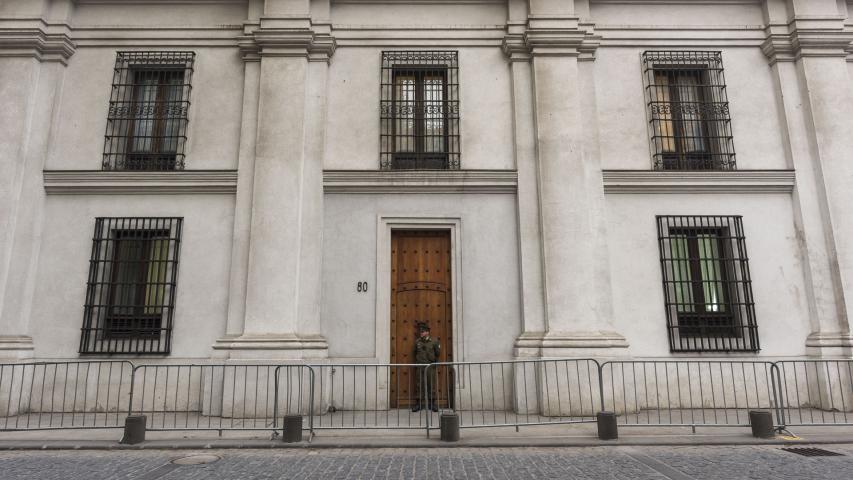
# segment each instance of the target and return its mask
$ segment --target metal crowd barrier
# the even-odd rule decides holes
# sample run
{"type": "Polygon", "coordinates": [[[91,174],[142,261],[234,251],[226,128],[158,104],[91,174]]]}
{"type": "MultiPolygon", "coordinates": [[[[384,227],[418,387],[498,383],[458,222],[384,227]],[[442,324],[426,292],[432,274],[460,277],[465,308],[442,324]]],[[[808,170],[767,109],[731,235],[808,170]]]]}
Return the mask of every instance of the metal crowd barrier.
{"type": "Polygon", "coordinates": [[[423,380],[427,366],[416,364],[325,364],[314,365],[316,382],[314,389],[316,402],[311,421],[314,429],[426,429],[431,416],[435,416],[424,398],[416,394],[419,378],[423,380]],[[421,406],[419,410],[412,412],[414,406],[421,406]]]}
{"type": "Polygon", "coordinates": [[[677,361],[631,360],[627,361],[608,361],[601,365],[603,410],[617,413],[617,422],[623,426],[689,426],[694,428],[698,426],[749,426],[749,410],[769,410],[775,413],[778,404],[773,362],[747,361],[677,361]]]}
{"type": "Polygon", "coordinates": [[[308,365],[251,365],[247,364],[189,365],[155,365],[140,365],[134,368],[133,388],[129,410],[134,415],[146,415],[148,430],[277,430],[279,417],[289,413],[309,414],[311,397],[310,391],[313,384],[313,372],[308,365]]]}
{"type": "Polygon", "coordinates": [[[118,428],[123,426],[127,413],[126,406],[130,396],[133,365],[125,361],[100,361],[82,362],[47,362],[0,364],[0,431],[58,429],[118,428]]]}
{"type": "Polygon", "coordinates": [[[786,426],[853,425],[853,360],[796,360],[776,362],[780,394],[779,425],[786,426]]]}
{"type": "Polygon", "coordinates": [[[749,410],[771,410],[776,427],[801,426],[853,425],[853,360],[796,360],[775,362],[728,360],[627,360],[599,362],[593,359],[540,359],[511,361],[419,364],[257,364],[134,365],[128,361],[41,362],[0,364],[0,431],[55,429],[121,428],[128,414],[146,414],[149,430],[279,430],[283,416],[297,414],[306,417],[302,427],[312,432],[318,429],[426,429],[438,428],[439,412],[456,412],[461,428],[580,423],[595,422],[597,411],[614,411],[620,426],[749,426],[749,410]]]}
{"type": "MultiPolygon", "coordinates": [[[[589,423],[597,421],[595,417],[600,407],[600,368],[598,362],[592,359],[539,359],[535,360],[482,362],[454,362],[433,364],[428,367],[427,378],[435,377],[439,408],[453,410],[459,417],[459,428],[513,426],[575,423],[589,423]]],[[[434,428],[438,423],[430,423],[434,428]]]]}

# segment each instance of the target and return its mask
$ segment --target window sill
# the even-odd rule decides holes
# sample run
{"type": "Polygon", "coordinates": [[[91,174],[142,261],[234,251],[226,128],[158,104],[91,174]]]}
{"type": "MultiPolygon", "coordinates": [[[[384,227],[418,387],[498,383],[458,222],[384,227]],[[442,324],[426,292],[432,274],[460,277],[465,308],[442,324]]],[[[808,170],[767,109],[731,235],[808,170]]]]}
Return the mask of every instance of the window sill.
{"type": "Polygon", "coordinates": [[[237,170],[204,170],[154,171],[44,170],[43,175],[45,192],[49,195],[125,195],[148,194],[236,194],[237,184],[237,170]]]}
{"type": "Polygon", "coordinates": [[[423,193],[441,194],[452,193],[477,193],[514,194],[517,190],[517,172],[513,170],[359,170],[325,170],[323,174],[324,192],[328,194],[400,194],[423,193]]]}
{"type": "Polygon", "coordinates": [[[669,194],[690,193],[741,194],[792,193],[795,183],[795,170],[746,170],[724,171],[660,171],[638,170],[603,170],[604,193],[608,194],[669,194]]]}

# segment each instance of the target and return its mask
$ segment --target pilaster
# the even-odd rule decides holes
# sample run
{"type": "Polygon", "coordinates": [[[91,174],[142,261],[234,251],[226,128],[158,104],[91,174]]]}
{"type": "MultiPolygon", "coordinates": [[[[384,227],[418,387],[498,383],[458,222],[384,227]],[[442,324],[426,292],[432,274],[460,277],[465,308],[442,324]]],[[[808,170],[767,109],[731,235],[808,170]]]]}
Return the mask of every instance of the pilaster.
{"type": "Polygon", "coordinates": [[[34,345],[28,330],[39,255],[41,224],[45,196],[41,177],[54,125],[58,120],[58,100],[61,94],[65,66],[76,48],[62,27],[50,26],[43,18],[22,19],[0,19],[0,97],[4,100],[0,112],[0,325],[4,325],[0,337],[0,358],[28,358],[33,356],[34,345]]]}
{"type": "Polygon", "coordinates": [[[623,337],[614,330],[612,320],[609,258],[607,254],[603,186],[596,127],[597,117],[592,69],[580,67],[580,62],[593,61],[598,42],[591,24],[584,24],[563,4],[544,1],[532,6],[524,28],[511,28],[504,42],[504,50],[512,63],[516,108],[516,135],[519,176],[519,209],[522,250],[522,272],[525,296],[532,294],[533,303],[525,302],[524,332],[516,341],[515,355],[519,357],[543,357],[600,355],[613,356],[617,349],[629,346],[623,337]],[[531,113],[522,109],[525,74],[529,76],[531,113]],[[543,296],[541,313],[536,310],[538,299],[532,291],[541,285],[543,296]],[[524,114],[532,115],[532,133],[525,132],[524,114]],[[533,148],[525,151],[525,135],[532,135],[533,148]]]}
{"type": "Polygon", "coordinates": [[[216,342],[214,349],[233,359],[270,358],[314,358],[327,356],[328,344],[322,336],[319,314],[321,282],[319,277],[322,249],[322,159],[324,138],[326,69],[336,46],[327,24],[314,25],[307,10],[295,11],[288,9],[301,2],[279,3],[268,1],[262,16],[246,30],[239,43],[246,65],[240,169],[235,227],[228,326],[225,336],[216,342]]]}
{"type": "Polygon", "coordinates": [[[801,239],[808,302],[812,332],[806,340],[807,351],[816,356],[850,356],[853,343],[849,322],[853,311],[853,246],[849,240],[853,234],[853,218],[848,210],[853,200],[849,185],[853,170],[848,158],[853,142],[844,119],[853,118],[853,99],[846,61],[853,39],[853,32],[846,32],[835,2],[793,0],[782,9],[778,0],[769,0],[766,11],[767,37],[762,47],[774,71],[779,88],[779,102],[782,106],[791,167],[798,173],[794,194],[795,224],[801,239]]]}

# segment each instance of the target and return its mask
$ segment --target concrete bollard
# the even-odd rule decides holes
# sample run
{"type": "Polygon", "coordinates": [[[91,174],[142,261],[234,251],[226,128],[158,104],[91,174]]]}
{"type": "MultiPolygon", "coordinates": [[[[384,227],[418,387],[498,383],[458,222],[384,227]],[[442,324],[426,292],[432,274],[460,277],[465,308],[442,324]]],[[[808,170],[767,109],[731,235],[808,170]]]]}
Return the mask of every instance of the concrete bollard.
{"type": "Polygon", "coordinates": [[[597,413],[598,438],[602,440],[612,440],[618,438],[618,431],[616,414],[613,412],[606,412],[602,411],[597,413]]]}
{"type": "Polygon", "coordinates": [[[285,415],[283,425],[283,433],[282,440],[286,443],[294,443],[302,441],[302,427],[303,419],[301,415],[285,415]]]}
{"type": "Polygon", "coordinates": [[[749,416],[752,432],[752,436],[760,438],[768,438],[773,437],[775,433],[774,430],[773,421],[771,413],[767,411],[755,410],[749,410],[749,416]]]}
{"type": "Polygon", "coordinates": [[[137,415],[135,416],[128,416],[126,419],[123,436],[119,443],[123,444],[137,444],[145,441],[146,426],[147,420],[145,415],[137,415]]]}
{"type": "Polygon", "coordinates": [[[458,441],[460,437],[459,430],[459,418],[457,413],[444,413],[440,415],[440,437],[442,441],[450,442],[454,442],[458,441]]]}

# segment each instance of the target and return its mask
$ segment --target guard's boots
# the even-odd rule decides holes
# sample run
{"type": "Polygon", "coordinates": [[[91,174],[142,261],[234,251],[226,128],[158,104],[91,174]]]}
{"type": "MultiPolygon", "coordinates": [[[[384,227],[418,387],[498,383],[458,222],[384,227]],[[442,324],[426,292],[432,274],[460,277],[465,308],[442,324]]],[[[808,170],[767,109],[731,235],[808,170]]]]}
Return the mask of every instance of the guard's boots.
{"type": "Polygon", "coordinates": [[[413,412],[417,412],[421,410],[421,406],[420,403],[418,403],[413,406],[411,410],[413,412]]]}

